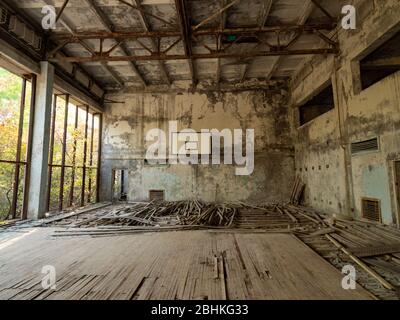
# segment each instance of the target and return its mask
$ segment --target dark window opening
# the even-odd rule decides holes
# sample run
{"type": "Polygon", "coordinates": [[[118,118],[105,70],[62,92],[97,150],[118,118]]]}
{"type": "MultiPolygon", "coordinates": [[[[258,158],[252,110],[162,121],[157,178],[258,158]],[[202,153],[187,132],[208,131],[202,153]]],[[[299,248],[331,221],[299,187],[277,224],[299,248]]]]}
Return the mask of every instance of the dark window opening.
{"type": "Polygon", "coordinates": [[[364,140],[366,141],[356,142],[351,144],[351,153],[354,155],[361,153],[373,151],[379,151],[379,145],[378,138],[372,138],[374,139],[364,140]]]}
{"type": "Polygon", "coordinates": [[[363,90],[367,88],[400,70],[400,32],[399,32],[373,52],[366,57],[360,61],[361,80],[362,88],[363,90]]]}
{"type": "Polygon", "coordinates": [[[334,109],[334,105],[333,88],[331,84],[320,92],[299,108],[300,116],[300,125],[303,125],[309,122],[327,112],[334,109]]]}

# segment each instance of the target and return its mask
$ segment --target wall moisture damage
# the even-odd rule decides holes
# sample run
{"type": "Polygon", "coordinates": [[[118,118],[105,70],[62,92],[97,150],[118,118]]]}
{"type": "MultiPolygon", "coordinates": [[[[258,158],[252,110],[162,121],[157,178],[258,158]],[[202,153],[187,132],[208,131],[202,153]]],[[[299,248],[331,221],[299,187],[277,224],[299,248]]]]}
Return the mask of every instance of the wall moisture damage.
{"type": "Polygon", "coordinates": [[[400,30],[399,17],[400,3],[396,1],[358,1],[359,9],[357,30],[351,31],[339,31],[341,53],[340,57],[318,58],[309,61],[293,81],[292,92],[293,113],[297,130],[295,139],[296,157],[296,174],[300,176],[306,184],[305,196],[307,205],[332,213],[339,213],[358,217],[362,216],[362,198],[370,198],[379,200],[382,214],[382,221],[389,224],[396,223],[399,212],[395,192],[394,161],[400,159],[400,71],[391,75],[363,90],[361,84],[359,61],[400,30]],[[334,89],[335,109],[324,114],[303,126],[299,126],[297,108],[309,97],[328,81],[332,81],[334,89]],[[376,137],[379,142],[379,150],[351,154],[351,144],[376,137]]]}
{"type": "Polygon", "coordinates": [[[292,143],[290,123],[288,113],[288,94],[284,91],[271,91],[256,90],[243,92],[165,93],[121,93],[110,95],[109,99],[123,103],[110,105],[105,109],[104,120],[102,167],[102,187],[101,192],[102,200],[110,200],[112,184],[112,171],[116,169],[128,169],[127,200],[132,201],[149,200],[149,190],[165,190],[165,200],[198,199],[217,202],[241,200],[250,201],[283,201],[289,198],[291,184],[294,178],[294,151],[292,143]],[[158,128],[168,132],[169,121],[178,121],[178,130],[190,128],[200,133],[201,129],[245,129],[255,129],[255,169],[251,176],[235,176],[235,165],[185,165],[181,164],[151,165],[145,163],[145,154],[148,144],[145,140],[146,134],[151,129],[158,128]]]}

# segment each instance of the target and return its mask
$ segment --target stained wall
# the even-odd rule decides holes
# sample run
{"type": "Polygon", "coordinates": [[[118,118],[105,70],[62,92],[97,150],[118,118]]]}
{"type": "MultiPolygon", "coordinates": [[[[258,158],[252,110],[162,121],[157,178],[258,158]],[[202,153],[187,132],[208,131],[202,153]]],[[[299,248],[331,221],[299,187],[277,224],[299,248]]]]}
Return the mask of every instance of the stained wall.
{"type": "Polygon", "coordinates": [[[150,190],[164,190],[166,199],[173,201],[177,200],[196,199],[219,202],[240,200],[256,202],[267,201],[284,201],[289,198],[291,185],[294,178],[294,151],[292,143],[290,123],[288,113],[288,96],[286,91],[249,90],[238,92],[223,92],[212,91],[192,93],[187,91],[163,93],[132,93],[126,92],[110,95],[109,99],[122,103],[108,105],[104,116],[104,123],[102,165],[102,200],[108,200],[112,188],[112,169],[128,169],[128,201],[148,200],[150,190]],[[167,134],[169,129],[169,121],[178,121],[178,130],[189,128],[199,132],[203,129],[244,129],[254,129],[255,168],[250,176],[239,176],[235,174],[236,165],[186,165],[182,164],[152,165],[145,162],[145,155],[150,143],[145,140],[148,131],[155,128],[163,129],[167,134]]]}

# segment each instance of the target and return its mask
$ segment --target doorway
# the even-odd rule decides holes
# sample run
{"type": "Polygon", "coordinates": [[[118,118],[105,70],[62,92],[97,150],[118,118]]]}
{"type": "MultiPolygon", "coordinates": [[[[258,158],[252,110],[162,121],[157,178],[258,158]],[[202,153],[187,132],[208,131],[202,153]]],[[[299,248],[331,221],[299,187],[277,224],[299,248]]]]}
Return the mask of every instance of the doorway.
{"type": "Polygon", "coordinates": [[[126,169],[114,169],[113,172],[113,179],[112,177],[113,185],[113,202],[120,202],[127,201],[128,176],[128,170],[126,169]]]}

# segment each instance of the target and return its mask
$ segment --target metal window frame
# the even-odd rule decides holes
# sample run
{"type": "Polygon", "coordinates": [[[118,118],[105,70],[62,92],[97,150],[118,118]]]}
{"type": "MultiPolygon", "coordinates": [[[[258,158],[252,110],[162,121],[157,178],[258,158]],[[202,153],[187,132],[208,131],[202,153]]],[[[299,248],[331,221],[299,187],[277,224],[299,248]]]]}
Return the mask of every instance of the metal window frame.
{"type": "MultiPolygon", "coordinates": [[[[98,178],[100,174],[99,164],[101,160],[101,139],[102,127],[101,123],[102,113],[90,113],[90,105],[84,105],[85,109],[85,125],[83,155],[83,163],[78,164],[76,161],[78,138],[74,137],[72,144],[72,164],[66,164],[66,154],[68,146],[67,136],[68,130],[69,106],[70,94],[55,94],[53,102],[52,121],[50,148],[49,171],[47,197],[47,211],[51,211],[51,188],[54,183],[53,168],[61,168],[60,181],[60,188],[58,198],[58,211],[74,206],[75,192],[75,186],[78,168],[82,170],[82,180],[80,206],[84,206],[91,202],[91,197],[86,195],[86,178],[89,174],[88,190],[92,193],[92,183],[91,172],[97,171],[96,194],[95,200],[99,203],[99,182],[98,178]],[[62,153],[61,164],[54,164],[54,150],[55,140],[57,105],[57,98],[60,96],[65,96],[64,117],[63,122],[62,153]],[[68,197],[68,203],[66,206],[66,200],[64,195],[66,180],[66,169],[72,169],[71,174],[70,189],[68,197]],[[98,151],[98,161],[97,166],[93,166],[94,138],[98,139],[99,150],[98,151]],[[99,116],[99,137],[94,137],[94,125],[96,116],[99,116]],[[92,114],[91,140],[90,145],[88,142],[89,134],[89,114],[92,114]],[[88,158],[88,151],[90,154],[88,158]]],[[[74,127],[76,130],[79,126],[79,118],[78,114],[79,110],[82,106],[76,105],[74,121],[74,127]]]]}

